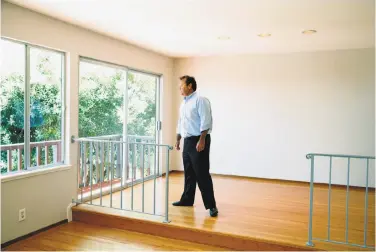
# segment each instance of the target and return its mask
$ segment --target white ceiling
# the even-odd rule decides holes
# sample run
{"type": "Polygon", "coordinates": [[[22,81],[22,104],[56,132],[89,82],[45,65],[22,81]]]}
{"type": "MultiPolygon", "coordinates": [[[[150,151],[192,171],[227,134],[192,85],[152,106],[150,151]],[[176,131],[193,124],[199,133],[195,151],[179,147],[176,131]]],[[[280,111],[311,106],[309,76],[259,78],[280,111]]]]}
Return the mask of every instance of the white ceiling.
{"type": "Polygon", "coordinates": [[[375,33],[375,0],[9,0],[11,2],[73,24],[90,29],[169,56],[176,57],[249,53],[283,53],[307,51],[329,50],[374,47],[375,33]],[[305,29],[317,29],[317,33],[310,35],[304,35],[300,32],[305,29]],[[271,37],[261,38],[256,35],[263,32],[272,33],[271,37]],[[218,40],[219,36],[229,36],[230,40],[218,40]]]}

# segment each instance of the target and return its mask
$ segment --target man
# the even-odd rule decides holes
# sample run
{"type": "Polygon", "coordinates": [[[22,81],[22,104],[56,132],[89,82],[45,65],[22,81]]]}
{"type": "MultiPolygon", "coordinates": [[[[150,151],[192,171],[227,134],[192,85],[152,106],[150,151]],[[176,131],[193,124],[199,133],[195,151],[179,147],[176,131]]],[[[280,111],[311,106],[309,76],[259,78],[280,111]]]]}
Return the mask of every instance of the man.
{"type": "Polygon", "coordinates": [[[209,210],[210,216],[215,217],[218,215],[218,211],[215,200],[212,179],[209,171],[210,165],[209,158],[211,138],[210,135],[212,128],[212,116],[210,103],[208,99],[199,96],[196,92],[197,86],[195,78],[190,76],[184,76],[180,78],[181,82],[180,87],[181,94],[184,98],[180,108],[180,114],[178,122],[177,133],[176,149],[180,151],[180,141],[183,136],[184,140],[183,157],[185,179],[184,190],[180,200],[172,204],[175,206],[193,206],[195,197],[196,183],[197,182],[204,202],[205,208],[209,210]]]}

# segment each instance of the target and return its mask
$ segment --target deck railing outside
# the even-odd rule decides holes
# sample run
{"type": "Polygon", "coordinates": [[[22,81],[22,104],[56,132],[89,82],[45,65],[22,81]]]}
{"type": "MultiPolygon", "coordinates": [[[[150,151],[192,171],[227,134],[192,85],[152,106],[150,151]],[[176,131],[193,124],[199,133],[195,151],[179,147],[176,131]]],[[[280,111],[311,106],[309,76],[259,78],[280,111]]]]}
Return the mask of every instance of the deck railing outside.
{"type": "MultiPolygon", "coordinates": [[[[59,163],[62,161],[62,155],[61,146],[62,148],[61,140],[51,140],[53,141],[33,142],[30,143],[30,153],[35,153],[30,157],[35,158],[35,163],[30,166],[44,166],[59,163]]],[[[1,169],[6,166],[6,173],[14,171],[20,171],[24,169],[24,143],[19,143],[17,144],[1,145],[0,148],[1,153],[6,152],[6,162],[1,164],[1,169]],[[14,159],[14,155],[12,155],[16,153],[16,157],[14,159]]]]}
{"type": "Polygon", "coordinates": [[[310,159],[311,163],[310,178],[310,197],[309,216],[308,239],[307,246],[314,246],[313,240],[353,246],[373,249],[376,247],[368,246],[367,243],[368,207],[368,199],[369,187],[368,182],[369,178],[370,160],[375,160],[375,156],[365,156],[347,155],[325,154],[311,153],[306,155],[306,159],[310,159]],[[350,177],[350,167],[352,159],[361,159],[366,160],[366,179],[365,194],[364,217],[364,226],[363,230],[364,234],[364,238],[362,243],[349,243],[349,199],[350,177]],[[328,171],[329,175],[328,188],[328,210],[327,239],[314,238],[312,233],[313,225],[313,210],[314,206],[313,201],[314,185],[315,157],[325,157],[329,159],[329,167],[328,171]],[[346,181],[347,179],[346,188],[345,224],[344,241],[340,241],[332,240],[330,236],[331,221],[331,209],[332,175],[332,168],[333,158],[347,159],[346,181]]]}
{"type": "Polygon", "coordinates": [[[93,199],[99,197],[99,205],[103,206],[102,198],[105,194],[109,194],[110,198],[110,208],[115,208],[113,205],[113,193],[115,188],[120,191],[120,209],[135,211],[134,206],[134,198],[133,187],[138,183],[142,183],[142,208],[141,212],[145,214],[145,181],[154,179],[153,204],[153,212],[148,214],[156,215],[156,180],[159,175],[158,169],[159,159],[159,155],[165,155],[166,179],[165,178],[166,188],[165,216],[165,222],[169,222],[168,215],[169,166],[169,153],[173,148],[167,145],[155,144],[154,138],[150,137],[128,136],[128,141],[121,141],[122,135],[115,135],[109,136],[72,139],[74,141],[79,143],[78,173],[79,196],[76,203],[86,203],[93,204],[93,199]],[[129,209],[123,208],[123,189],[131,187],[131,200],[129,209]],[[109,193],[102,190],[109,187],[109,193]],[[94,191],[99,191],[99,195],[95,195],[94,191]],[[140,171],[138,178],[135,171],[140,171]]]}

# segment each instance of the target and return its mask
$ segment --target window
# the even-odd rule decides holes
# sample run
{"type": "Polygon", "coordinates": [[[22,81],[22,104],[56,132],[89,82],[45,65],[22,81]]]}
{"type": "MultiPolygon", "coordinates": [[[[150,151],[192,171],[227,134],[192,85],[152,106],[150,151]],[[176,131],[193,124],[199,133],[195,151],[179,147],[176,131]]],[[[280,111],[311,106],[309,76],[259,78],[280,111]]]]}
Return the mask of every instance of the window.
{"type": "Polygon", "coordinates": [[[0,102],[1,128],[0,142],[1,158],[0,164],[1,174],[50,166],[63,163],[63,138],[63,128],[64,124],[63,111],[64,66],[65,58],[63,53],[8,40],[2,38],[1,43],[2,54],[1,59],[2,64],[1,71],[1,98],[0,102]]]}

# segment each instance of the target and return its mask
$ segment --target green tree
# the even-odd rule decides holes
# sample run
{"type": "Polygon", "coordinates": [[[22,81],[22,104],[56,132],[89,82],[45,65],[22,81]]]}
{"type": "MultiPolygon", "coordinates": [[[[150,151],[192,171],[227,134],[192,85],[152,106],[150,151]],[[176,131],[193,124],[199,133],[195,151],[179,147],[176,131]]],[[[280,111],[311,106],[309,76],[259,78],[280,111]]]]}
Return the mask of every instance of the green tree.
{"type": "Polygon", "coordinates": [[[116,75],[112,76],[108,79],[100,79],[96,76],[83,76],[81,81],[88,81],[93,84],[94,88],[87,89],[79,92],[79,136],[89,137],[105,135],[121,134],[123,129],[121,119],[118,114],[118,109],[122,106],[123,98],[119,93],[116,87],[116,82],[121,80],[123,77],[121,73],[116,73],[116,75]]]}

